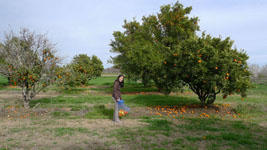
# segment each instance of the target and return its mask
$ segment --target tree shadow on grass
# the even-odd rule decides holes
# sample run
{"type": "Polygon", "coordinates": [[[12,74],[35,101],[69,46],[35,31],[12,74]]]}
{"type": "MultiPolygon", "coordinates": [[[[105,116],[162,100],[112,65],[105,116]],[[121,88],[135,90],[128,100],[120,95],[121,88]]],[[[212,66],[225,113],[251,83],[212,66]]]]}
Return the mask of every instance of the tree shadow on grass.
{"type": "Polygon", "coordinates": [[[181,106],[193,104],[200,104],[200,102],[198,99],[194,98],[183,97],[175,96],[157,95],[142,95],[126,96],[127,95],[123,96],[126,98],[126,103],[131,104],[133,104],[139,106],[160,106],[181,106]]]}
{"type": "Polygon", "coordinates": [[[106,108],[105,105],[98,105],[94,106],[93,110],[89,112],[85,115],[86,118],[95,119],[113,119],[113,115],[114,109],[106,108]]]}

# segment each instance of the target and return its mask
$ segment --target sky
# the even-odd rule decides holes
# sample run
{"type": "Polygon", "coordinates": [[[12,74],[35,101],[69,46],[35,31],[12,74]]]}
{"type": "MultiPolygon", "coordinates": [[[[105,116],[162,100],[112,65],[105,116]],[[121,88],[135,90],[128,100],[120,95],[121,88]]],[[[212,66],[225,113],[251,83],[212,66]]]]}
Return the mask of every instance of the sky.
{"type": "MultiPolygon", "coordinates": [[[[96,55],[103,63],[104,68],[112,67],[114,65],[107,63],[111,56],[118,55],[110,52],[110,45],[114,31],[123,31],[122,25],[124,24],[124,20],[131,21],[135,18],[140,21],[143,16],[147,16],[151,14],[156,14],[160,11],[160,6],[168,4],[174,4],[177,0],[0,0],[0,41],[2,42],[4,38],[4,33],[12,30],[17,32],[22,28],[27,28],[34,32],[44,34],[55,44],[58,51],[58,55],[64,58],[63,64],[69,63],[75,55],[82,54],[86,54],[89,56],[96,55]]],[[[267,65],[267,0],[179,0],[185,7],[192,6],[192,10],[190,16],[199,18],[200,31],[200,35],[204,30],[206,34],[210,34],[215,37],[221,36],[223,38],[229,37],[235,41],[234,46],[238,49],[244,49],[249,56],[248,64],[267,65]]]]}

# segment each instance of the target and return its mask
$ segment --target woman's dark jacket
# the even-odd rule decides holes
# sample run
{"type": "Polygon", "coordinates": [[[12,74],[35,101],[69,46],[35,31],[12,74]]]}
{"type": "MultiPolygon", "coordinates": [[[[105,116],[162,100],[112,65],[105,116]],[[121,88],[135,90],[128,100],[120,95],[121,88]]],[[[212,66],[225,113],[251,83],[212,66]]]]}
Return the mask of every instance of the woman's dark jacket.
{"type": "Polygon", "coordinates": [[[115,99],[116,100],[120,99],[121,101],[122,97],[121,99],[120,85],[118,80],[117,79],[114,83],[113,91],[113,95],[112,95],[115,99]]]}

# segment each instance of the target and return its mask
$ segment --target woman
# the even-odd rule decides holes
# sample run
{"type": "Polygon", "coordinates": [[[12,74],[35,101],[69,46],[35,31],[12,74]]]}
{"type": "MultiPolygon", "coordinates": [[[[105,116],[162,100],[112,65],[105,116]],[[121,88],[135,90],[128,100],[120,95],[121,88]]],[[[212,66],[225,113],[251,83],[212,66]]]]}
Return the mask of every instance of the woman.
{"type": "Polygon", "coordinates": [[[124,77],[123,75],[119,75],[115,81],[114,80],[113,93],[112,97],[115,104],[114,105],[114,110],[113,121],[118,122],[120,122],[119,116],[118,111],[119,113],[118,102],[119,101],[122,99],[121,96],[120,87],[121,89],[124,85],[124,77]]]}

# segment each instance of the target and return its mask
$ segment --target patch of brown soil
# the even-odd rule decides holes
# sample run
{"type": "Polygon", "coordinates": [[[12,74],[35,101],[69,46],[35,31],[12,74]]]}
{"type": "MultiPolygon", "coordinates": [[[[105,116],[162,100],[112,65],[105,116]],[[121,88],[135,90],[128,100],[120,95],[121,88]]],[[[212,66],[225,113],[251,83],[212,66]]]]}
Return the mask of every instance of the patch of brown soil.
{"type": "MultiPolygon", "coordinates": [[[[3,99],[8,99],[6,98],[10,99],[14,98],[18,99],[16,98],[21,98],[22,100],[22,97],[21,90],[0,90],[0,98],[3,99]]],[[[51,91],[47,91],[49,92],[41,92],[34,97],[34,99],[37,99],[47,97],[54,97],[59,95],[59,93],[51,91]]]]}

